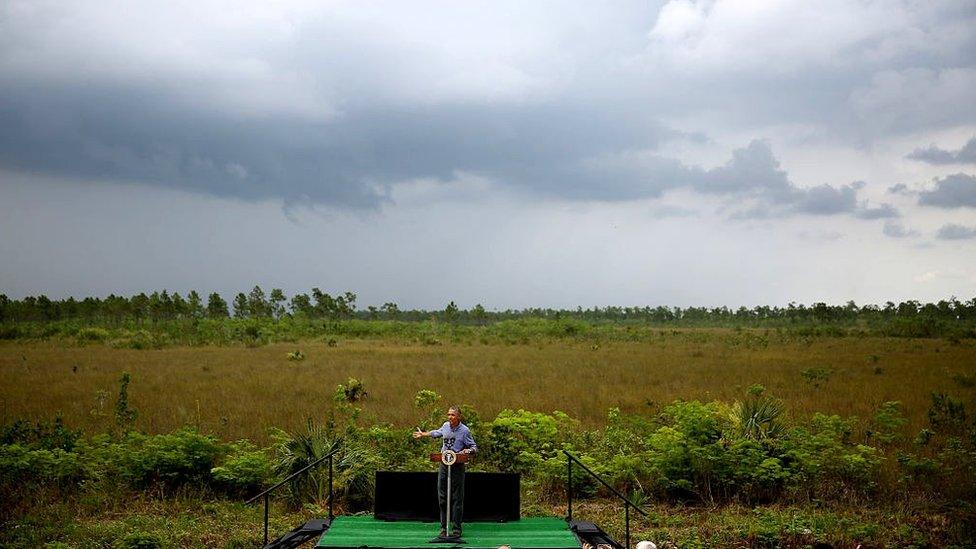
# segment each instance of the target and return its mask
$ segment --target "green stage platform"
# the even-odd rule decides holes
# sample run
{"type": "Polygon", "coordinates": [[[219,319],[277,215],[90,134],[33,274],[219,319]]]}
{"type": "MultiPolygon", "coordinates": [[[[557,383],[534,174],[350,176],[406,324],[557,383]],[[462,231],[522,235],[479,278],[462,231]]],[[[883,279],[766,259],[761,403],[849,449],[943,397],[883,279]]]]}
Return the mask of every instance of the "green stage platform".
{"type": "Polygon", "coordinates": [[[371,516],[346,516],[335,518],[331,526],[321,538],[317,547],[345,548],[433,549],[458,547],[484,549],[508,545],[515,549],[579,549],[580,543],[563,519],[552,517],[523,518],[517,521],[499,523],[483,522],[465,523],[463,534],[464,544],[433,544],[428,542],[437,535],[439,528],[437,523],[409,521],[387,521],[377,520],[371,516]]]}

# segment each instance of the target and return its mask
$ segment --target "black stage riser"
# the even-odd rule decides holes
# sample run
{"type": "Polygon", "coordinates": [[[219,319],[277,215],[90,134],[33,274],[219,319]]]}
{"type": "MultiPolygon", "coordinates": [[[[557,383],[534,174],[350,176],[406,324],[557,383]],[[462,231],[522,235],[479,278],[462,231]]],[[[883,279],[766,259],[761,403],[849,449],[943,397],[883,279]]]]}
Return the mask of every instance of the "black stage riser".
{"type": "MultiPolygon", "coordinates": [[[[383,520],[409,520],[439,522],[439,511],[437,495],[437,472],[376,472],[374,517],[383,520]]],[[[519,490],[520,474],[469,472],[465,474],[464,522],[495,522],[520,520],[520,495],[519,490]]]]}

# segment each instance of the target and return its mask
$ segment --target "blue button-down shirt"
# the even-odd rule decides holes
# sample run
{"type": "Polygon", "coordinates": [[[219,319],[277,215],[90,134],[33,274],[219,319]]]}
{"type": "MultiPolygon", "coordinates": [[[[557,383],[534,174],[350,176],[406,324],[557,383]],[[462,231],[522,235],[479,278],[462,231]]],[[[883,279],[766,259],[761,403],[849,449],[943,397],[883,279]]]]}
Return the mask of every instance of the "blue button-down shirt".
{"type": "Polygon", "coordinates": [[[449,422],[445,422],[440,429],[430,431],[430,436],[434,438],[444,438],[441,451],[451,450],[459,452],[465,449],[469,449],[473,452],[477,452],[477,446],[468,427],[464,423],[459,423],[457,428],[452,428],[449,422]]]}

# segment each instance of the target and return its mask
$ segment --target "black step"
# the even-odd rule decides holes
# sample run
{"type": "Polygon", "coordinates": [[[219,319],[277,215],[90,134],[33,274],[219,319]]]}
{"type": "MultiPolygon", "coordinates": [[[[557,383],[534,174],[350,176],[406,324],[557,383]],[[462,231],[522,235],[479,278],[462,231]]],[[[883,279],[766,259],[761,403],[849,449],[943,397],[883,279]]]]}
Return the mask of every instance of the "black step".
{"type": "Polygon", "coordinates": [[[576,534],[580,541],[588,543],[595,548],[601,544],[606,544],[616,549],[625,549],[623,545],[614,540],[595,523],[586,521],[574,521],[569,522],[570,529],[576,534]]]}
{"type": "Polygon", "coordinates": [[[265,545],[263,549],[294,549],[311,540],[319,536],[329,528],[331,522],[327,519],[311,519],[304,524],[297,527],[265,545]]]}

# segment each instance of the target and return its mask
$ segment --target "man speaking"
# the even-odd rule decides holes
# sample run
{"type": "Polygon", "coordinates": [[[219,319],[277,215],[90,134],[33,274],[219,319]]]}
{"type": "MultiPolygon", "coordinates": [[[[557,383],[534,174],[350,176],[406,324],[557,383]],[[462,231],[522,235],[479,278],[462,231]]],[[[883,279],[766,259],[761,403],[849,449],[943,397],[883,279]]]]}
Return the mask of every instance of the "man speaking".
{"type": "MultiPolygon", "coordinates": [[[[447,499],[447,476],[449,469],[451,476],[450,482],[451,488],[451,509],[450,513],[452,528],[451,536],[457,538],[461,536],[461,528],[464,492],[464,463],[456,463],[449,468],[442,462],[439,467],[438,480],[438,495],[440,510],[440,537],[444,538],[447,534],[446,503],[447,499]]],[[[461,422],[461,413],[458,406],[451,406],[447,413],[447,420],[439,429],[426,432],[418,430],[413,433],[414,438],[428,436],[434,438],[443,438],[441,452],[451,450],[459,454],[472,454],[477,452],[477,446],[468,427],[461,422]]]]}

